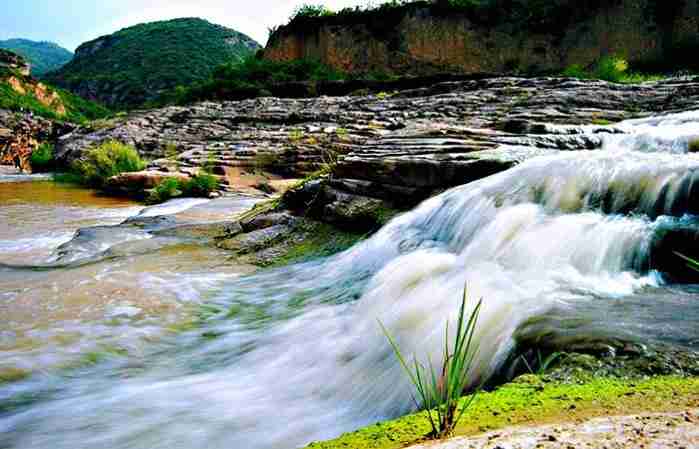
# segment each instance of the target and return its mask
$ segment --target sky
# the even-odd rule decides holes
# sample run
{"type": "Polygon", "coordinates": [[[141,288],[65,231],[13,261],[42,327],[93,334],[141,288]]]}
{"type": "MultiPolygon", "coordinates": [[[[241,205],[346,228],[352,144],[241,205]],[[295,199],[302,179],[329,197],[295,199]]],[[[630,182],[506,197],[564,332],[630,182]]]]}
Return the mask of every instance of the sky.
{"type": "MultiPolygon", "coordinates": [[[[323,4],[334,11],[348,6],[365,5],[366,0],[174,0],[0,0],[0,40],[11,38],[52,41],[72,51],[82,43],[139,23],[185,17],[199,17],[244,33],[258,41],[262,46],[266,43],[269,28],[286,22],[297,6],[304,3],[323,4]]],[[[375,4],[383,2],[376,0],[375,4]]]]}

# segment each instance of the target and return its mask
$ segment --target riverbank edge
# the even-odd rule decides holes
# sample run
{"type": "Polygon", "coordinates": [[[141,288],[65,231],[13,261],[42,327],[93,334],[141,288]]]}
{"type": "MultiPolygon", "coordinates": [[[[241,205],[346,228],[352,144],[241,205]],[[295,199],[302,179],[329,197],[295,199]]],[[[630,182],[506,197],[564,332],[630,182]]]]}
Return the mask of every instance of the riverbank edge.
{"type": "MultiPolygon", "coordinates": [[[[471,436],[512,426],[548,424],[570,422],[578,423],[588,419],[603,416],[625,415],[648,412],[663,412],[678,411],[699,406],[699,377],[660,376],[643,378],[583,377],[567,382],[549,380],[546,376],[534,375],[524,375],[492,391],[480,393],[456,429],[454,436],[471,436]]],[[[365,449],[392,449],[403,448],[425,442],[429,427],[425,414],[421,412],[396,419],[377,423],[343,435],[335,439],[308,444],[307,449],[335,449],[342,448],[365,449]]],[[[469,398],[464,396],[462,404],[469,398]]]]}

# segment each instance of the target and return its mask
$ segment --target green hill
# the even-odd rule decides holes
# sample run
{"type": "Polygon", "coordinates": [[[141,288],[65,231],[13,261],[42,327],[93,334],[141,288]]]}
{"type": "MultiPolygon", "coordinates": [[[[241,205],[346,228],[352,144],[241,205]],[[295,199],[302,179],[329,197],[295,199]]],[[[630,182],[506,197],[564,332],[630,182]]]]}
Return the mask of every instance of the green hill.
{"type": "Polygon", "coordinates": [[[7,40],[0,40],[0,48],[9,50],[24,57],[31,65],[31,71],[34,76],[40,77],[50,71],[56,70],[70,61],[73,57],[73,53],[54,43],[50,42],[38,42],[25,39],[11,39],[7,40]]]}
{"type": "Polygon", "coordinates": [[[136,107],[158,97],[162,92],[208,78],[215,67],[228,62],[239,60],[259,49],[260,45],[250,38],[236,31],[195,18],[187,18],[136,25],[83,44],[77,50],[73,60],[57,71],[47,75],[46,79],[83,97],[117,107],[136,107]]]}

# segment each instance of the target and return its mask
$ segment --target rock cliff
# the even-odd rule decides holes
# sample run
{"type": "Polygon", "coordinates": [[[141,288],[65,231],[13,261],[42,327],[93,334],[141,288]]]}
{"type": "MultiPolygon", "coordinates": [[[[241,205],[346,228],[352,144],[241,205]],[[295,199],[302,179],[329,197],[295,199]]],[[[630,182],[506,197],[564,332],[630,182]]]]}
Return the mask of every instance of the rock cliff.
{"type": "Polygon", "coordinates": [[[662,3],[656,0],[560,0],[548,2],[491,0],[491,7],[463,9],[446,6],[444,1],[414,3],[399,7],[381,8],[372,12],[344,11],[332,16],[313,17],[296,20],[273,33],[265,50],[265,57],[272,60],[317,59],[335,68],[353,72],[384,72],[396,75],[438,73],[516,72],[537,73],[558,71],[572,64],[589,65],[606,55],[619,55],[638,65],[657,66],[664,63],[696,65],[691,56],[699,46],[699,2],[695,0],[675,0],[662,3]]]}
{"type": "Polygon", "coordinates": [[[0,110],[0,165],[12,165],[26,173],[32,173],[32,168],[30,162],[31,154],[44,142],[53,142],[60,136],[69,132],[75,127],[67,123],[60,123],[27,114],[14,113],[6,110],[0,110]]]}
{"type": "Polygon", "coordinates": [[[10,51],[6,50],[0,48],[0,70],[16,71],[24,76],[28,76],[30,73],[30,66],[24,58],[10,51]]]}
{"type": "Polygon", "coordinates": [[[609,123],[630,118],[699,108],[699,79],[675,79],[637,85],[626,85],[561,78],[532,78],[501,77],[476,80],[440,83],[427,88],[408,90],[392,95],[329,97],[302,99],[261,98],[234,102],[209,103],[139,112],[100,130],[80,129],[62,138],[57,147],[57,157],[66,163],[79,157],[85,148],[108,139],[115,139],[135,145],[143,155],[151,160],[151,168],[171,171],[211,164],[217,174],[262,169],[290,177],[299,177],[325,166],[335,166],[330,178],[322,183],[309,183],[297,193],[288,195],[289,207],[299,209],[309,208],[312,213],[339,224],[370,223],[377,207],[406,208],[439,191],[496,173],[534,156],[569,150],[591,150],[601,147],[601,134],[623,132],[609,123]],[[550,125],[592,125],[593,132],[585,133],[573,126],[550,125]]]}

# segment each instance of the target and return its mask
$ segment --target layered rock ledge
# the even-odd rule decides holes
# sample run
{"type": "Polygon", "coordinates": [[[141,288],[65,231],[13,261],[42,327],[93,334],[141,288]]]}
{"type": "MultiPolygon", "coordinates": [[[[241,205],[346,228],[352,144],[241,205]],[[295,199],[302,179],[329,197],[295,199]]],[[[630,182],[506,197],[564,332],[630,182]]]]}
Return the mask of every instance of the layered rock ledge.
{"type": "Polygon", "coordinates": [[[100,129],[82,128],[61,138],[57,146],[57,157],[65,163],[80,157],[85,149],[104,140],[113,139],[135,145],[142,154],[151,160],[150,168],[166,172],[187,171],[208,165],[218,174],[226,177],[233,188],[241,173],[264,171],[291,178],[302,177],[324,167],[334,167],[321,195],[312,188],[307,193],[323,203],[320,208],[328,213],[327,204],[337,203],[333,210],[354,209],[352,202],[359,201],[361,206],[372,200],[382,200],[388,207],[406,208],[439,191],[502,171],[532,157],[563,151],[598,149],[604,134],[624,132],[612,124],[621,120],[699,108],[699,78],[675,79],[636,85],[626,85],[561,78],[527,78],[497,77],[484,79],[439,83],[429,87],[376,95],[331,97],[304,99],[263,98],[219,103],[202,103],[190,106],[137,112],[128,117],[101,124],[100,129]]]}

